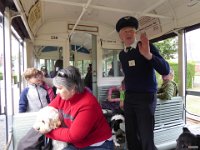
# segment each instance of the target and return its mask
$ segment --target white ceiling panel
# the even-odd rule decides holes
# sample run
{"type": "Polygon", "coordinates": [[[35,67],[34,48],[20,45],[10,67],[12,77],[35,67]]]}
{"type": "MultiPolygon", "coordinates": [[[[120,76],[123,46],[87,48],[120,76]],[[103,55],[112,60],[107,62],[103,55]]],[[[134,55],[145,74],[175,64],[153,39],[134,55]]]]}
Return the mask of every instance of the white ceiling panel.
{"type": "MultiPolygon", "coordinates": [[[[172,30],[195,24],[200,22],[200,14],[200,0],[39,0],[41,4],[42,19],[38,21],[32,21],[31,24],[31,31],[36,33],[32,33],[35,35],[41,26],[51,20],[60,20],[73,21],[77,25],[81,22],[94,22],[97,24],[103,24],[112,27],[115,31],[115,25],[118,19],[124,16],[130,15],[134,16],[139,19],[145,16],[151,17],[158,18],[160,21],[162,32],[160,35],[167,33],[172,30]],[[35,23],[35,26],[32,25],[35,23]]],[[[31,14],[28,14],[33,7],[39,1],[33,0],[14,0],[16,5],[21,5],[21,7],[16,7],[20,9],[19,11],[26,13],[27,18],[29,18],[31,14]]]]}

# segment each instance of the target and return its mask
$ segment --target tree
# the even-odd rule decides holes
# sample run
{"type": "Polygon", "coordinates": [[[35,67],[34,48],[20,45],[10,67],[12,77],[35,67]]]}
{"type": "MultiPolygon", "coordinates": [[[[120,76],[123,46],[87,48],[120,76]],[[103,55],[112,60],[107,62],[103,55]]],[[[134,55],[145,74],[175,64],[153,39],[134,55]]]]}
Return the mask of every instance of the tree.
{"type": "Polygon", "coordinates": [[[159,51],[160,53],[166,60],[172,59],[176,58],[174,57],[177,56],[178,47],[177,43],[177,39],[176,37],[174,38],[169,38],[162,41],[160,41],[153,44],[161,51],[159,51]]]}

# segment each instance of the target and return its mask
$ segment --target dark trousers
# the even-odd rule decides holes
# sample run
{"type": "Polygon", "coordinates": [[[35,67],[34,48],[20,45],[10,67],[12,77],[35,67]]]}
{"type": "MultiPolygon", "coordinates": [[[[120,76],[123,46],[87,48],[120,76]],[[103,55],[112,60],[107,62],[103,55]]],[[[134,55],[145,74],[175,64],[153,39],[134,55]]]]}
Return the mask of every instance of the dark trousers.
{"type": "Polygon", "coordinates": [[[125,95],[124,107],[125,119],[125,128],[126,132],[127,144],[129,150],[155,150],[156,148],[154,144],[154,132],[153,134],[154,126],[154,116],[156,104],[156,94],[154,93],[130,93],[126,92],[125,95]]]}

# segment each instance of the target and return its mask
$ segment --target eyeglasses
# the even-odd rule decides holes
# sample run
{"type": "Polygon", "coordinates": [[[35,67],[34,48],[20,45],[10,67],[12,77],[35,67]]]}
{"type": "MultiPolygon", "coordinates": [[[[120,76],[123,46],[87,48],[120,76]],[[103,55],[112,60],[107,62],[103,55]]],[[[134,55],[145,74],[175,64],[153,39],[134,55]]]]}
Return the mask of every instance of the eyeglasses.
{"type": "Polygon", "coordinates": [[[48,69],[44,66],[43,66],[40,68],[45,70],[48,69]]]}
{"type": "Polygon", "coordinates": [[[65,72],[59,71],[57,74],[58,77],[60,77],[68,79],[68,81],[75,83],[77,83],[78,82],[76,78],[74,78],[76,77],[69,74],[68,76],[65,72]]]}
{"type": "Polygon", "coordinates": [[[68,75],[65,73],[61,71],[60,70],[57,74],[57,76],[62,77],[68,78],[68,75]]]}

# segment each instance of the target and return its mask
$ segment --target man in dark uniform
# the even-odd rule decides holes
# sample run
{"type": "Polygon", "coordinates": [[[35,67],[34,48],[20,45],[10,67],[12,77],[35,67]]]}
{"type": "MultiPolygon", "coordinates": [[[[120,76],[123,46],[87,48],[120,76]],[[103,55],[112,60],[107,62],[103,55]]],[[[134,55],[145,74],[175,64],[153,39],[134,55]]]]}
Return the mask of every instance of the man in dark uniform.
{"type": "Polygon", "coordinates": [[[120,19],[119,20],[116,25],[116,29],[119,34],[119,36],[124,45],[124,50],[120,51],[119,57],[125,77],[125,86],[126,88],[124,104],[125,118],[125,127],[127,140],[128,150],[155,150],[156,148],[154,142],[154,136],[153,132],[154,128],[154,116],[156,104],[157,80],[156,82],[155,69],[160,75],[165,75],[169,74],[169,65],[165,59],[160,55],[156,47],[149,43],[149,41],[145,33],[140,35],[140,40],[141,41],[137,42],[136,37],[136,31],[138,28],[139,24],[137,19],[131,16],[127,16],[120,19]]]}

